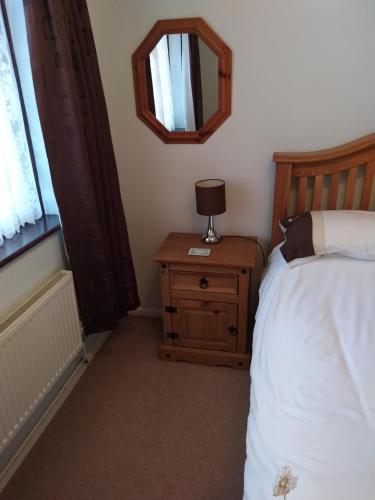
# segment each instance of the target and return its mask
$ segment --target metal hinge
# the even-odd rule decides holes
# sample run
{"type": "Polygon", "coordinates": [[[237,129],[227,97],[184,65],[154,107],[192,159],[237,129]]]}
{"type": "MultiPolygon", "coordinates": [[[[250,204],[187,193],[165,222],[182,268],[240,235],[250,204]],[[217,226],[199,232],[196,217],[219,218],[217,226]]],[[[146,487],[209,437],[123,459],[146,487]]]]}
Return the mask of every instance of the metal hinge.
{"type": "Polygon", "coordinates": [[[171,313],[172,314],[176,314],[178,311],[177,307],[171,306],[165,306],[165,312],[171,313]]]}
{"type": "Polygon", "coordinates": [[[168,339],[174,340],[178,339],[179,336],[178,333],[174,332],[167,332],[167,335],[166,333],[167,338],[170,338],[168,339]]]}

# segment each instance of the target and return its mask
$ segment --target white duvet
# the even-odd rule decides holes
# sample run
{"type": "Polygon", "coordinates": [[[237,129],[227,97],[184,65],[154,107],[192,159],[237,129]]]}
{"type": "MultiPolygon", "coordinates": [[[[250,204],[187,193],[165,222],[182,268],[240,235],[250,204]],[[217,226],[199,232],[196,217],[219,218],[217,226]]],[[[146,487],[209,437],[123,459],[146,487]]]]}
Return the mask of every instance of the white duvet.
{"type": "Polygon", "coordinates": [[[279,251],[274,249],[269,268],[262,282],[254,336],[251,370],[251,395],[247,437],[247,456],[245,471],[244,500],[272,500],[278,474],[286,465],[297,479],[296,487],[286,495],[286,500],[375,500],[375,262],[360,260],[337,256],[326,256],[292,269],[287,267],[279,251]]]}

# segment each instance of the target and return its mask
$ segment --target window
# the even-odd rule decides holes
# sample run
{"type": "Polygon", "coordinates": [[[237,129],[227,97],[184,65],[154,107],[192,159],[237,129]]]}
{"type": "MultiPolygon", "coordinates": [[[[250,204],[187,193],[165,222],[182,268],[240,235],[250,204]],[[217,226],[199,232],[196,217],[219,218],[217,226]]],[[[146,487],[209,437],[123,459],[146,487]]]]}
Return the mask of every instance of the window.
{"type": "Polygon", "coordinates": [[[25,224],[33,224],[47,214],[57,215],[58,211],[52,187],[48,163],[35,97],[27,39],[26,26],[23,7],[23,0],[1,0],[0,19],[0,245],[20,231],[25,224]]]}

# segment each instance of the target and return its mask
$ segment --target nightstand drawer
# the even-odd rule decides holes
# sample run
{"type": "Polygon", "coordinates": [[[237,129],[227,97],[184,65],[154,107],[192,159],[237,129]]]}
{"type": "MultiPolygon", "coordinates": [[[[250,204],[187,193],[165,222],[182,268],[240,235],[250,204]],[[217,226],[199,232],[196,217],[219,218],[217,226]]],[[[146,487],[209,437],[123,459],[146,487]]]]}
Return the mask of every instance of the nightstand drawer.
{"type": "Polygon", "coordinates": [[[197,273],[173,271],[170,274],[170,287],[172,290],[205,291],[213,293],[238,294],[238,277],[234,275],[203,273],[197,273]]]}

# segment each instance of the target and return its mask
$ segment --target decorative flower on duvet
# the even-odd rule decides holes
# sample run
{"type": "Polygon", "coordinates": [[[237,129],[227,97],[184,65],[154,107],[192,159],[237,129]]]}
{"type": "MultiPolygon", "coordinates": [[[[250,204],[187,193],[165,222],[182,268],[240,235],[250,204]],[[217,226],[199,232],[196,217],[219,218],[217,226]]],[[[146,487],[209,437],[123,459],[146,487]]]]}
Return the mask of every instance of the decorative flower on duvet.
{"type": "Polygon", "coordinates": [[[296,488],[298,478],[292,474],[292,469],[288,466],[284,466],[279,473],[275,484],[273,490],[273,496],[277,497],[278,496],[284,496],[284,500],[287,494],[292,490],[296,488]]]}

